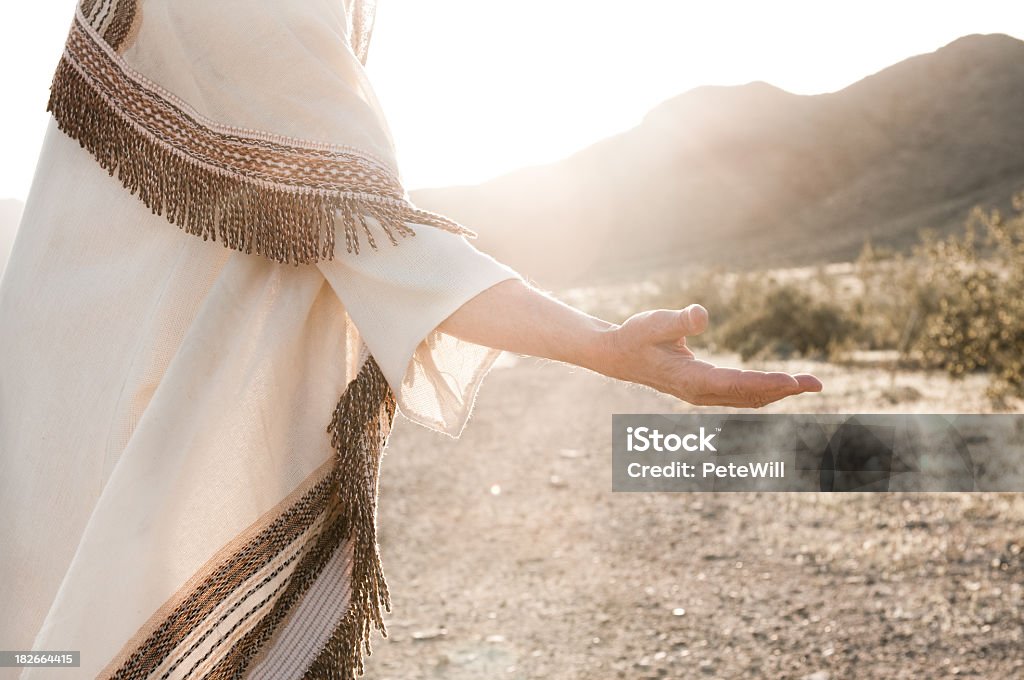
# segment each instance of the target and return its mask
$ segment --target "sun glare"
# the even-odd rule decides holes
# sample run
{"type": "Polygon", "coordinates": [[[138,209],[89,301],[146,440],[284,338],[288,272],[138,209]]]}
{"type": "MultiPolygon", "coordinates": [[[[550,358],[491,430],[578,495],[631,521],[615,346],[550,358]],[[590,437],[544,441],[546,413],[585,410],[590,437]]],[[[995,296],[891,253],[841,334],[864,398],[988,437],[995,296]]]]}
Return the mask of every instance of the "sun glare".
{"type": "Polygon", "coordinates": [[[1001,32],[1024,38],[1024,15],[1006,2],[809,2],[695,2],[668,0],[638,0],[628,3],[587,0],[445,1],[382,0],[368,68],[393,127],[406,181],[413,188],[477,182],[522,166],[557,160],[602,138],[635,126],[657,104],[699,85],[737,85],[760,79],[799,95],[835,91],[907,57],[933,51],[965,34],[1001,32]]]}
{"type": "MultiPolygon", "coordinates": [[[[605,0],[437,0],[381,0],[367,69],[388,115],[399,150],[404,179],[410,188],[477,182],[522,166],[557,160],[600,139],[636,125],[655,105],[698,85],[735,85],[761,79],[795,93],[809,94],[833,91],[911,55],[932,51],[964,34],[1002,32],[1024,39],[1024,13],[1005,0],[977,0],[973,2],[815,2],[805,1],[700,3],[681,0],[636,0],[628,3],[605,0]]],[[[5,67],[4,163],[0,167],[0,196],[25,197],[44,129],[46,91],[66,33],[74,3],[64,0],[51,3],[22,3],[0,31],[0,47],[5,67]]]]}

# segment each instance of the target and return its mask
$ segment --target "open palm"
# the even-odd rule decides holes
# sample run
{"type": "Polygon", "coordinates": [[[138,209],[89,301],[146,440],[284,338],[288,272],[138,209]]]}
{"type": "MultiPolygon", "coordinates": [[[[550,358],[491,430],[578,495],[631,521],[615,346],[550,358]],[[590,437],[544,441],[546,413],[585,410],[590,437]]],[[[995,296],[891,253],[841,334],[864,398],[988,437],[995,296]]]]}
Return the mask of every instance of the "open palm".
{"type": "Polygon", "coordinates": [[[612,359],[606,374],[616,378],[642,384],[696,405],[758,408],[786,397],[806,392],[819,392],[822,388],[822,382],[813,375],[770,372],[722,367],[697,359],[686,343],[686,337],[703,333],[708,324],[708,311],[700,305],[691,305],[681,310],[650,310],[633,315],[608,334],[612,359]]]}

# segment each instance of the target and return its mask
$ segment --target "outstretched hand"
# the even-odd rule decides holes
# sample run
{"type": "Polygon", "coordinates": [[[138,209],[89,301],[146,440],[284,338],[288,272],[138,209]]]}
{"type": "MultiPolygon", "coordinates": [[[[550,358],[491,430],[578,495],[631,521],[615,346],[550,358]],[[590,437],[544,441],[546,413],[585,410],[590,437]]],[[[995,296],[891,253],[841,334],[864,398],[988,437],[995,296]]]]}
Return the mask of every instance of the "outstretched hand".
{"type": "Polygon", "coordinates": [[[696,405],[756,408],[795,394],[821,391],[822,383],[813,375],[755,371],[720,367],[697,359],[686,343],[686,337],[702,333],[708,325],[708,311],[697,304],[678,310],[658,309],[635,314],[620,325],[584,313],[538,290],[521,278],[510,278],[490,287],[466,302],[437,327],[442,331],[469,342],[531,356],[542,357],[580,366],[617,379],[645,385],[696,405]]]}
{"type": "Polygon", "coordinates": [[[786,397],[806,392],[822,391],[822,382],[813,375],[770,372],[721,367],[697,359],[686,343],[686,337],[702,333],[708,326],[708,311],[696,303],[680,310],[652,310],[636,314],[606,333],[608,355],[601,373],[626,381],[642,384],[696,405],[758,408],[786,397]]]}

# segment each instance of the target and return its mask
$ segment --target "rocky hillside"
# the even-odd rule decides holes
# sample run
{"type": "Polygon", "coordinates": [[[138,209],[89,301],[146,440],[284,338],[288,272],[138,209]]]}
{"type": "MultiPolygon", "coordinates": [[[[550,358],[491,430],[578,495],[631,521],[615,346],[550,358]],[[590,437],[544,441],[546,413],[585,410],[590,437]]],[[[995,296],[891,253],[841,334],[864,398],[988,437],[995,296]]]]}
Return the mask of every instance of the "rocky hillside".
{"type": "Polygon", "coordinates": [[[798,96],[761,82],[735,87],[699,87],[657,106],[638,127],[599,142],[555,164],[527,168],[476,186],[422,190],[413,196],[421,206],[456,217],[482,234],[476,244],[544,284],[563,285],[633,277],[651,269],[701,262],[743,267],[800,265],[854,258],[868,236],[874,243],[907,249],[924,226],[941,232],[959,226],[971,206],[980,202],[1005,205],[1013,191],[1024,187],[1024,42],[1002,34],[965,36],[934,52],[910,58],[833,94],[798,96]]]}

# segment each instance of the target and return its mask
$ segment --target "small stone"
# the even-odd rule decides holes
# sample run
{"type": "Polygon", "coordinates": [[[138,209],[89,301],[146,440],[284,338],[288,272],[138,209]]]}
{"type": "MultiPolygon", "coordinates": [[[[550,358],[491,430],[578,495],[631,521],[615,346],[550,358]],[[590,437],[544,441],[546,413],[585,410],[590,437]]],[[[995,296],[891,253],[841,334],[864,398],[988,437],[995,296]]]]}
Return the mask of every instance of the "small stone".
{"type": "Polygon", "coordinates": [[[491,643],[502,643],[506,641],[506,637],[502,635],[496,634],[494,635],[488,635],[485,639],[486,642],[491,643]]]}
{"type": "Polygon", "coordinates": [[[569,459],[575,459],[580,458],[584,456],[584,452],[582,450],[569,448],[562,448],[559,453],[561,457],[569,459]]]}
{"type": "Polygon", "coordinates": [[[448,631],[444,628],[433,628],[435,629],[430,629],[415,631],[411,634],[412,639],[418,641],[424,641],[436,639],[445,636],[448,631]]]}
{"type": "Polygon", "coordinates": [[[675,616],[679,617],[684,616],[686,612],[684,608],[676,608],[672,610],[672,615],[675,616]]]}
{"type": "Polygon", "coordinates": [[[816,671],[816,672],[803,676],[801,680],[830,680],[831,676],[827,671],[816,671]]]}
{"type": "Polygon", "coordinates": [[[555,488],[564,488],[568,486],[568,482],[563,478],[558,475],[551,475],[549,479],[549,485],[555,488]]]}
{"type": "Polygon", "coordinates": [[[449,654],[449,658],[455,663],[462,665],[466,665],[475,661],[478,655],[474,653],[458,653],[456,654],[449,654]]]}

